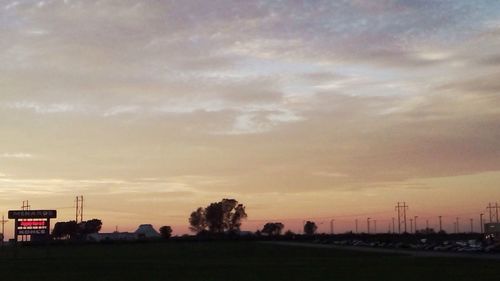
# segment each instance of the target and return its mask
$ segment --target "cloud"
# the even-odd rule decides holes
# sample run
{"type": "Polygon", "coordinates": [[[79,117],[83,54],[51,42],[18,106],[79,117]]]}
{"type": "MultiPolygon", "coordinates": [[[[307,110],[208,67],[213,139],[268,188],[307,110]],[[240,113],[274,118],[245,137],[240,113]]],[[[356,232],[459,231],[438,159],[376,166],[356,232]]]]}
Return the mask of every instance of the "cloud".
{"type": "Polygon", "coordinates": [[[40,104],[35,102],[14,102],[12,103],[8,103],[3,106],[9,109],[27,110],[31,110],[37,113],[42,114],[58,113],[73,112],[78,110],[77,106],[65,103],[44,104],[40,104]]]}
{"type": "Polygon", "coordinates": [[[0,158],[4,158],[21,159],[27,159],[35,157],[31,154],[27,153],[2,153],[4,154],[0,154],[0,158]]]}
{"type": "MultiPolygon", "coordinates": [[[[33,155],[51,155],[11,167],[0,167],[5,173],[34,178],[86,178],[88,173],[97,178],[169,178],[184,174],[213,175],[226,179],[232,184],[213,184],[218,191],[259,192],[274,190],[281,192],[376,186],[375,182],[404,181],[411,178],[471,174],[498,170],[498,74],[495,67],[498,56],[498,4],[490,2],[472,3],[468,1],[416,3],[412,1],[365,1],[343,2],[321,1],[256,2],[194,1],[152,1],[141,3],[129,1],[47,1],[41,7],[34,2],[7,3],[0,12],[0,37],[0,85],[3,89],[0,98],[0,129],[12,142],[5,145],[9,151],[32,151],[33,155]]],[[[185,192],[179,182],[147,184],[156,189],[185,192]]],[[[137,194],[141,182],[110,183],[111,186],[122,184],[137,194]]]]}
{"type": "Polygon", "coordinates": [[[75,191],[89,195],[117,196],[132,195],[137,196],[146,194],[150,198],[156,196],[165,197],[167,196],[172,197],[199,196],[203,193],[209,192],[209,190],[203,190],[203,186],[218,185],[224,184],[224,180],[216,177],[186,175],[160,179],[86,179],[52,178],[31,178],[11,177],[1,173],[0,180],[0,194],[4,197],[16,197],[26,194],[41,196],[52,196],[70,193],[75,191]]]}

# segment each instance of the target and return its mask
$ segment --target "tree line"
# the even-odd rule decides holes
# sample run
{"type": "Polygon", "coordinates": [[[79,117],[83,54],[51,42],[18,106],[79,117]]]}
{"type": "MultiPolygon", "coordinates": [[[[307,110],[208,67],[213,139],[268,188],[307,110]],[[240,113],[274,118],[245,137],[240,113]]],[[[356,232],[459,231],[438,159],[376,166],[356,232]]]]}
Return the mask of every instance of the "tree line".
{"type": "MultiPolygon", "coordinates": [[[[189,218],[190,230],[198,235],[205,234],[219,234],[240,232],[242,221],[248,217],[245,206],[234,199],[222,199],[222,201],[210,203],[206,208],[200,207],[192,212],[189,218]]],[[[272,236],[277,236],[281,235],[284,228],[284,224],[280,222],[267,222],[259,232],[265,235],[272,236]]],[[[317,224],[311,221],[307,221],[304,225],[304,233],[307,235],[314,235],[318,229],[317,224]]]]}
{"type": "MultiPolygon", "coordinates": [[[[189,219],[189,229],[198,235],[209,234],[236,234],[240,232],[242,223],[248,216],[245,206],[234,199],[223,199],[220,201],[211,203],[205,207],[199,207],[190,214],[189,219]]],[[[52,237],[56,239],[83,240],[90,234],[97,233],[102,229],[102,222],[99,218],[78,223],[75,221],[57,222],[54,226],[52,233],[52,237]]],[[[262,230],[257,231],[257,234],[262,234],[268,236],[277,236],[282,235],[284,224],[280,222],[268,222],[263,226],[262,230]]],[[[316,233],[317,229],[317,225],[311,221],[307,221],[304,225],[304,233],[307,235],[312,235],[316,233]]],[[[172,227],[168,226],[161,226],[159,230],[161,237],[167,239],[171,237],[172,233],[172,227]]],[[[287,234],[293,234],[290,230],[287,234]]]]}

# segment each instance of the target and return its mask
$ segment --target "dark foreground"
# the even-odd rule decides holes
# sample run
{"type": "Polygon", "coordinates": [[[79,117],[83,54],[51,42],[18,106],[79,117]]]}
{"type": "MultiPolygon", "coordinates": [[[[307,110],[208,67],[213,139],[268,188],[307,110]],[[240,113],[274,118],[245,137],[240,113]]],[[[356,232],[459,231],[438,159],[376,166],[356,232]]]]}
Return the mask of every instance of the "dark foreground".
{"type": "Polygon", "coordinates": [[[40,280],[62,281],[83,280],[87,281],[116,280],[124,281],[183,280],[212,281],[231,280],[245,281],[282,280],[290,281],[337,280],[446,280],[460,281],[500,280],[500,262],[496,260],[422,257],[383,253],[368,253],[335,249],[298,247],[251,242],[173,242],[171,243],[103,245],[62,245],[50,247],[21,247],[16,250],[7,248],[0,251],[0,269],[2,273],[2,280],[40,280]]]}

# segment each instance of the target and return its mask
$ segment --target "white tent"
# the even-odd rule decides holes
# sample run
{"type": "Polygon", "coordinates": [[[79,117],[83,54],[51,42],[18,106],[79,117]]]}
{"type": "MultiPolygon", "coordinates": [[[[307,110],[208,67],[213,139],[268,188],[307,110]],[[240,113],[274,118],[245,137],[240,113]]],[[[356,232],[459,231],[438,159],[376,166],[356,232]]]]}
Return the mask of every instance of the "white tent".
{"type": "Polygon", "coordinates": [[[151,224],[141,224],[135,232],[138,236],[140,238],[159,238],[160,236],[160,234],[155,230],[151,224]]]}

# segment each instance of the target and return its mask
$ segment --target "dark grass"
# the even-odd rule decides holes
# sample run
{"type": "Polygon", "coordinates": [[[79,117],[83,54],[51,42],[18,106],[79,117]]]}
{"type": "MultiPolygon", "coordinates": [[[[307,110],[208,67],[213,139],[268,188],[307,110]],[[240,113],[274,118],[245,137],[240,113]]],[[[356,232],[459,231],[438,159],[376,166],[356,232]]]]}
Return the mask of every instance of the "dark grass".
{"type": "Polygon", "coordinates": [[[49,247],[19,247],[16,252],[12,249],[3,249],[0,253],[0,268],[3,280],[21,281],[30,280],[70,281],[75,280],[121,280],[148,280],[190,280],[205,281],[236,280],[242,281],[251,280],[284,280],[288,281],[341,280],[355,281],[360,280],[450,280],[457,281],[500,280],[500,261],[442,258],[418,258],[410,256],[368,253],[266,244],[257,242],[177,242],[172,243],[119,244],[113,245],[61,245],[49,247]]]}

